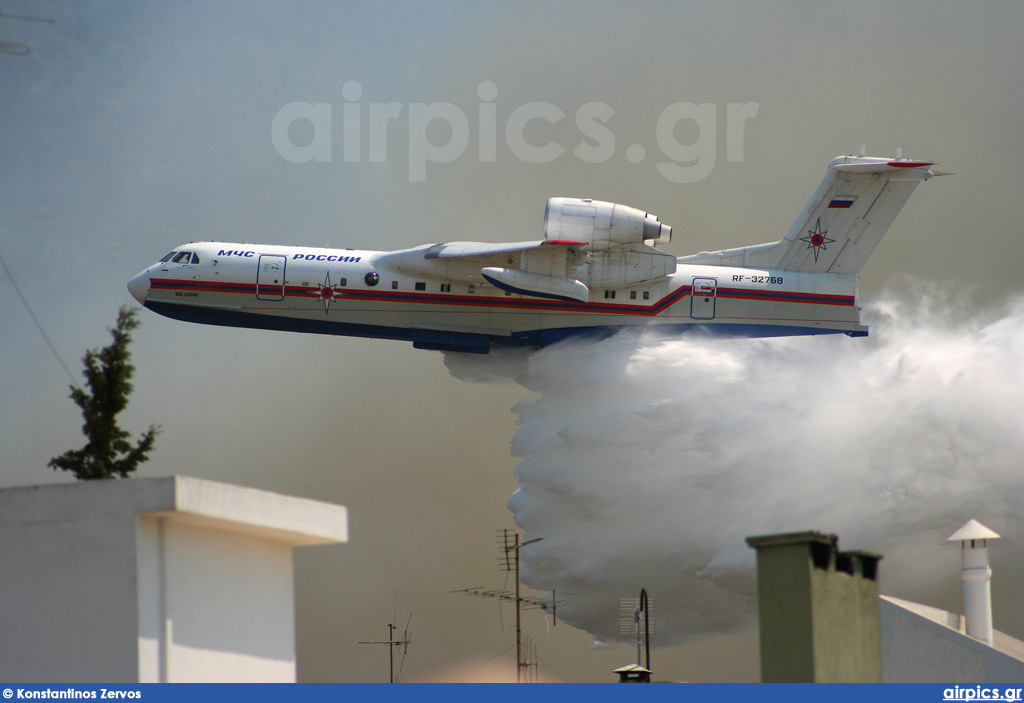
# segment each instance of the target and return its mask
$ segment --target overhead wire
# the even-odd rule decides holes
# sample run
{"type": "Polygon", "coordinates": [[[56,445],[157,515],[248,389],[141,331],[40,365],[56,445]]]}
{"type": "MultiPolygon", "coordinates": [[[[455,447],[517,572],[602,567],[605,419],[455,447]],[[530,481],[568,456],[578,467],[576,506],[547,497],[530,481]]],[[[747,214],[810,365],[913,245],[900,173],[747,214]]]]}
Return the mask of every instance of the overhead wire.
{"type": "Polygon", "coordinates": [[[515,645],[510,645],[490,658],[474,667],[463,675],[461,682],[464,683],[468,682],[470,676],[477,671],[486,665],[504,654],[508,653],[515,645]]]}
{"type": "Polygon", "coordinates": [[[76,387],[79,385],[74,375],[62,358],[42,326],[39,320],[32,309],[26,297],[17,283],[9,267],[0,254],[0,264],[12,286],[46,344],[56,359],[71,381],[72,386],[76,387]]]}
{"type": "Polygon", "coordinates": [[[537,660],[541,663],[557,676],[563,680],[563,682],[570,683],[569,679],[557,670],[549,663],[537,654],[537,660]]]}

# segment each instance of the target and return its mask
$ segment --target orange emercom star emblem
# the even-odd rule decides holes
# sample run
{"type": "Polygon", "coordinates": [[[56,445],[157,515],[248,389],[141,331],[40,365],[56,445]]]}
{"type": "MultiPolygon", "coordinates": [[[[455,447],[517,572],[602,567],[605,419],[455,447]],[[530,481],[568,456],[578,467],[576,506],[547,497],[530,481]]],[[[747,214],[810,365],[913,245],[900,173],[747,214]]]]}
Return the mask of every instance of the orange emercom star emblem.
{"type": "Polygon", "coordinates": [[[826,245],[837,241],[827,237],[827,231],[821,231],[820,216],[816,222],[816,227],[812,230],[808,230],[808,236],[800,238],[800,241],[807,242],[809,248],[813,250],[815,261],[816,263],[818,259],[819,250],[825,251],[827,249],[826,245]]]}
{"type": "Polygon", "coordinates": [[[332,285],[328,271],[324,282],[318,286],[316,290],[318,302],[322,301],[324,303],[325,315],[328,311],[330,303],[335,301],[338,296],[338,291],[336,286],[332,285]]]}

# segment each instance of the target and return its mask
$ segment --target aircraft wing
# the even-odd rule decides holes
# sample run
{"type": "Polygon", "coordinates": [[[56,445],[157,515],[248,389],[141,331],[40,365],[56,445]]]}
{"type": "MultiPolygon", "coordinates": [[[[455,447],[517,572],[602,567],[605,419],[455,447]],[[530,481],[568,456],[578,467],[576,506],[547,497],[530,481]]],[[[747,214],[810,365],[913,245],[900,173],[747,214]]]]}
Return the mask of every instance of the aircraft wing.
{"type": "Polygon", "coordinates": [[[569,240],[539,240],[525,242],[503,243],[494,244],[470,242],[457,242],[438,244],[429,247],[424,255],[425,259],[438,258],[473,258],[499,256],[524,252],[531,250],[547,249],[552,250],[559,248],[568,249],[588,244],[588,242],[569,240]]]}
{"type": "Polygon", "coordinates": [[[384,254],[376,258],[377,266],[405,274],[469,282],[487,282],[503,290],[526,295],[556,299],[586,302],[589,296],[589,288],[571,275],[588,254],[580,249],[589,242],[564,239],[493,244],[469,242],[451,242],[384,254]]]}

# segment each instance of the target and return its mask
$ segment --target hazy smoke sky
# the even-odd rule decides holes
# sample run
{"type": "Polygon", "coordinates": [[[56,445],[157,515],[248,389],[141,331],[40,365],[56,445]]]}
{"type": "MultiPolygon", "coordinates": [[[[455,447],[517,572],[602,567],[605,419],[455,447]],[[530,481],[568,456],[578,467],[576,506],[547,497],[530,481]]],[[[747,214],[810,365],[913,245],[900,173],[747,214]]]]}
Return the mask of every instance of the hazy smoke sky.
{"type": "MultiPolygon", "coordinates": [[[[1006,430],[1008,368],[975,359],[994,338],[1017,339],[1024,251],[1018,206],[1024,187],[1024,7],[1019,3],[436,3],[56,3],[7,0],[0,11],[55,18],[53,25],[3,21],[1,38],[34,46],[27,58],[0,54],[0,250],[59,350],[76,374],[83,350],[105,344],[130,277],[184,241],[217,239],[389,249],[449,240],[512,241],[539,237],[546,197],[592,197],[644,208],[675,228],[668,250],[679,255],[773,240],[785,232],[833,156],[858,150],[933,159],[956,176],[922,183],[863,272],[862,296],[912,308],[878,319],[871,338],[731,344],[719,354],[702,343],[644,342],[634,354],[621,342],[543,352],[520,383],[468,383],[451,375],[441,356],[398,343],[198,327],[144,313],[134,350],[138,374],[126,426],[163,425],[154,458],[139,475],[188,474],[340,502],[351,508],[351,544],[301,552],[297,575],[300,675],[305,680],[376,681],[388,675],[383,651],[355,642],[384,636],[388,622],[414,612],[405,679],[471,678],[514,657],[513,636],[492,604],[447,592],[476,585],[499,587],[492,530],[514,525],[506,503],[520,484],[548,449],[529,429],[551,416],[588,457],[588,432],[615,433],[616,416],[597,417],[577,432],[557,404],[622,389],[613,372],[656,385],[712,363],[750,371],[755,389],[793,373],[784,406],[763,395],[763,410],[743,406],[727,373],[690,399],[684,386],[657,407],[652,394],[620,399],[643,419],[621,447],[652,451],[687,413],[735,401],[739,424],[709,426],[709,438],[744,428],[758,436],[779,409],[837,407],[823,422],[868,409],[873,395],[860,392],[872,359],[920,359],[911,352],[965,345],[940,367],[972,374],[975,402],[1006,430]],[[467,146],[449,163],[426,164],[424,182],[410,181],[413,111],[446,102],[466,116],[467,146]],[[330,160],[291,163],[273,145],[271,124],[283,107],[296,103],[332,105],[330,160]],[[712,106],[716,135],[683,119],[668,137],[715,161],[705,179],[683,184],[665,178],[655,164],[672,160],[657,132],[658,117],[679,101],[712,106]],[[359,160],[345,160],[345,103],[358,106],[367,121],[373,104],[399,103],[383,161],[372,161],[369,127],[359,136],[359,160]],[[548,163],[530,163],[510,145],[505,128],[512,114],[528,103],[549,103],[566,116],[554,124],[534,120],[523,131],[529,146],[559,145],[566,151],[548,163]],[[575,119],[592,102],[610,107],[611,154],[587,162],[573,151],[586,140],[575,119]],[[972,294],[971,306],[939,304],[920,317],[904,273],[936,286],[942,302],[972,294]],[[730,161],[729,103],[758,105],[743,127],[743,160],[730,161]],[[787,365],[790,355],[825,378],[816,386],[787,365]],[[572,377],[550,374],[567,353],[579,361],[572,377]],[[485,118],[494,107],[493,141],[485,118]]],[[[6,279],[1,281],[0,483],[18,485],[66,480],[46,467],[48,459],[81,442],[79,414],[67,397],[68,383],[6,279]]],[[[1006,510],[987,516],[981,498],[962,514],[902,525],[905,535],[919,526],[928,547],[888,552],[881,573],[905,596],[955,608],[958,597],[955,560],[938,538],[973,516],[1013,535],[993,549],[996,626],[1024,637],[1024,614],[998,569],[1020,555],[1019,532],[1006,510]],[[916,565],[914,558],[946,560],[946,572],[916,565]]],[[[703,635],[657,653],[665,678],[751,679],[757,676],[753,636],[703,635]]],[[[583,631],[560,625],[548,634],[532,630],[548,678],[603,682],[635,655],[628,647],[593,651],[583,631]]],[[[890,548],[840,507],[807,494],[807,527],[838,530],[844,548],[890,548]]],[[[733,554],[747,524],[716,540],[696,539],[686,524],[666,518],[668,537],[694,568],[733,554]]],[[[707,481],[735,480],[737,496],[776,491],[791,472],[780,453],[760,474],[741,455],[707,481]]],[[[553,548],[589,523],[571,519],[574,500],[541,522],[516,498],[519,519],[553,548]]],[[[938,471],[949,471],[939,438],[961,410],[958,397],[941,396],[913,459],[932,449],[938,471]]],[[[1014,449],[1010,435],[970,426],[978,468],[1014,449]]],[[[910,483],[960,502],[979,488],[928,475],[926,467],[910,483]]],[[[320,136],[301,119],[287,131],[296,146],[320,136]]],[[[847,445],[854,478],[873,454],[847,445]]],[[[443,146],[454,131],[437,121],[424,134],[443,146]]],[[[1015,474],[1001,467],[997,485],[1010,502],[1015,474]]],[[[545,565],[531,560],[530,582],[543,580],[545,565]]],[[[585,479],[566,486],[565,500],[588,486],[585,479]]],[[[836,449],[816,428],[805,439],[836,449]]],[[[723,500],[715,518],[743,507],[723,500]]]]}

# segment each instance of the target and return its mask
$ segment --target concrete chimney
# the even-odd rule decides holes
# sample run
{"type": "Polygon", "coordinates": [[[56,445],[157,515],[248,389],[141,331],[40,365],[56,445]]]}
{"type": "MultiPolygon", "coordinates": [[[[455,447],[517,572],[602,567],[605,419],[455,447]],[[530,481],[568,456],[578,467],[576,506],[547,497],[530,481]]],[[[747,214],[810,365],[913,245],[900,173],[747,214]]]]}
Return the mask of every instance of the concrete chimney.
{"type": "Polygon", "coordinates": [[[947,539],[951,542],[961,541],[962,566],[961,571],[964,616],[966,624],[966,634],[991,646],[993,642],[992,614],[990,589],[991,571],[988,558],[987,541],[1001,536],[972,518],[947,539]]]}
{"type": "Polygon", "coordinates": [[[838,552],[836,535],[815,532],[802,532],[747,537],[747,544],[757,550],[757,575],[761,679],[763,683],[833,682],[882,682],[882,666],[878,588],[877,582],[879,555],[860,551],[838,552]]]}

